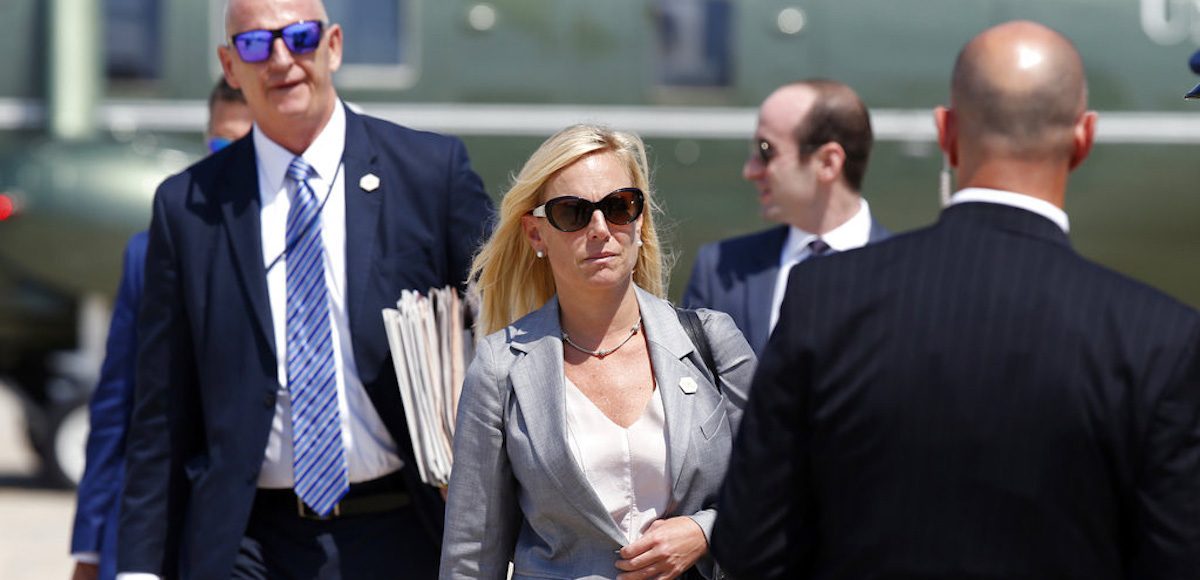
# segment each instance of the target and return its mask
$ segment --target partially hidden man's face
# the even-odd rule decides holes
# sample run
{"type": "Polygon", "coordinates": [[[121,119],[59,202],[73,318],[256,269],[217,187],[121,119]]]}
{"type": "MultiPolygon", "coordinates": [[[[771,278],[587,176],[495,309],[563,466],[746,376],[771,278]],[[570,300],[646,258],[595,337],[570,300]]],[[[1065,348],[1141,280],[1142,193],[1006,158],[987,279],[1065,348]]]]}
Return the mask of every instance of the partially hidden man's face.
{"type": "MultiPolygon", "coordinates": [[[[342,52],[342,31],[338,25],[325,25],[320,42],[315,50],[302,54],[292,54],[282,38],[272,38],[269,56],[263,62],[246,62],[234,47],[228,45],[219,47],[218,51],[229,85],[242,90],[254,117],[262,126],[275,127],[290,123],[317,123],[327,118],[337,100],[332,81],[332,75],[340,67],[342,52]]],[[[277,30],[300,21],[321,21],[327,19],[319,3],[314,0],[236,0],[230,3],[227,32],[231,36],[251,30],[277,30]]]]}
{"type": "Polygon", "coordinates": [[[758,191],[762,217],[770,221],[794,224],[806,221],[803,217],[814,203],[817,184],[814,155],[802,162],[795,132],[797,126],[810,110],[816,95],[806,87],[786,87],[776,91],[764,101],[760,109],[757,127],[750,146],[752,150],[743,167],[743,177],[754,184],[758,191]]]}
{"type": "Polygon", "coordinates": [[[218,100],[213,105],[210,115],[209,127],[205,137],[211,152],[218,150],[222,147],[245,136],[252,129],[253,119],[249,106],[240,102],[218,100]]]}

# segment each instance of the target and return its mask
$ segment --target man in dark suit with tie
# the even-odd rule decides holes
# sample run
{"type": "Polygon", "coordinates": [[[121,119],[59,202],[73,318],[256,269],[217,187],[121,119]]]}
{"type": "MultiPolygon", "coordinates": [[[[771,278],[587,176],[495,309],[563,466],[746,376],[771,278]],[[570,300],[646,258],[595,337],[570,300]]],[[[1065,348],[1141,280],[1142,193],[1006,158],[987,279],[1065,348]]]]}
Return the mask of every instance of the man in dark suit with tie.
{"type": "Polygon", "coordinates": [[[228,81],[244,93],[256,119],[252,134],[162,183],[156,195],[145,272],[136,399],[127,454],[127,477],[122,506],[119,565],[121,572],[187,578],[433,578],[436,574],[444,505],[436,489],[420,483],[380,314],[402,291],[463,283],[472,253],[485,233],[492,206],[458,139],[414,131],[349,111],[338,98],[330,78],[341,62],[343,29],[329,22],[320,0],[232,0],[226,9],[227,44],[217,49],[228,81]]]}
{"type": "Polygon", "coordinates": [[[853,89],[836,81],[810,80],[791,83],[776,90],[762,103],[749,157],[743,166],[743,176],[758,189],[763,218],[783,224],[763,231],[706,245],[699,250],[682,302],[687,308],[707,307],[729,313],[756,353],[760,355],[777,318],[789,270],[798,262],[823,254],[849,250],[886,238],[890,233],[872,218],[868,202],[860,194],[873,140],[869,113],[853,89]]]}
{"type": "Polygon", "coordinates": [[[986,30],[965,46],[954,68],[950,107],[935,111],[940,143],[963,186],[935,225],[864,249],[803,264],[793,271],[777,328],[760,363],[721,497],[712,548],[717,560],[733,575],[750,578],[1077,579],[1196,579],[1200,563],[1200,315],[1165,295],[1086,260],[1070,247],[1063,205],[1068,173],[1082,162],[1093,143],[1096,115],[1087,111],[1083,63],[1068,39],[1034,22],[1011,22],[986,30]]]}

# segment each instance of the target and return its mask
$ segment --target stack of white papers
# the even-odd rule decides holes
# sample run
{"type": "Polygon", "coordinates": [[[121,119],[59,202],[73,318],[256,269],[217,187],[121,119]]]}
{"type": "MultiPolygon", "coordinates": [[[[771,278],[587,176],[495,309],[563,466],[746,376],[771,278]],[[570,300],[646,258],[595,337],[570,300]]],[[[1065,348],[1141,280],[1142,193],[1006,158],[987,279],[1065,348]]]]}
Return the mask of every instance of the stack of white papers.
{"type": "Polygon", "coordinates": [[[464,304],[454,288],[448,286],[440,289],[430,289],[428,298],[413,290],[403,291],[395,309],[384,309],[382,313],[407,420],[416,461],[422,480],[429,485],[444,487],[448,485],[452,463],[452,443],[456,411],[468,361],[473,355],[473,342],[470,331],[465,327],[464,304]]]}

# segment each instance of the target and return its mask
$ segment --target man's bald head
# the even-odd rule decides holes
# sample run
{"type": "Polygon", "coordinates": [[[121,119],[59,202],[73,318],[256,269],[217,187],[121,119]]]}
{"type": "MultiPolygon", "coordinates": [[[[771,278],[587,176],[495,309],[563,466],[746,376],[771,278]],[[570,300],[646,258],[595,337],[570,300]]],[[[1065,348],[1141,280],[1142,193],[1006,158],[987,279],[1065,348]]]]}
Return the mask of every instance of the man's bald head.
{"type": "Polygon", "coordinates": [[[960,52],[954,68],[951,95],[951,106],[955,111],[963,144],[981,147],[991,154],[1022,158],[1071,155],[1072,149],[1072,130],[1086,108],[1087,90],[1081,58],[1070,41],[1050,28],[1029,21],[1015,21],[993,27],[976,36],[960,52]]]}
{"type": "MultiPolygon", "coordinates": [[[[224,11],[226,32],[227,37],[239,32],[239,23],[247,10],[253,9],[262,4],[263,0],[227,0],[224,11]]],[[[326,9],[322,0],[293,0],[288,2],[283,2],[282,5],[295,5],[306,6],[315,13],[320,15],[320,20],[329,21],[326,9]]]]}

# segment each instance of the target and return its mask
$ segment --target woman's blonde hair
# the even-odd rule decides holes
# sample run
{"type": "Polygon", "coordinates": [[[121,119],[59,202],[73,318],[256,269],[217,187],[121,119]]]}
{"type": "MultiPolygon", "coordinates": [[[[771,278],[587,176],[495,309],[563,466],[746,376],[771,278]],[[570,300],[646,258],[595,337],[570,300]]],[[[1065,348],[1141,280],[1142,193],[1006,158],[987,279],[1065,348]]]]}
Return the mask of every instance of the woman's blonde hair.
{"type": "Polygon", "coordinates": [[[667,270],[664,266],[665,254],[655,227],[655,216],[660,212],[651,188],[644,143],[634,134],[616,131],[601,126],[580,124],[565,128],[543,142],[515,177],[512,185],[503,198],[493,233],[474,258],[469,277],[473,290],[479,294],[480,310],[476,326],[485,335],[496,331],[543,305],[556,291],[548,260],[536,258],[523,230],[521,218],[541,203],[545,185],[563,169],[592,154],[610,153],[625,165],[633,182],[645,195],[645,209],[642,216],[640,238],[642,242],[632,278],[636,285],[661,298],[665,294],[667,270]]]}

